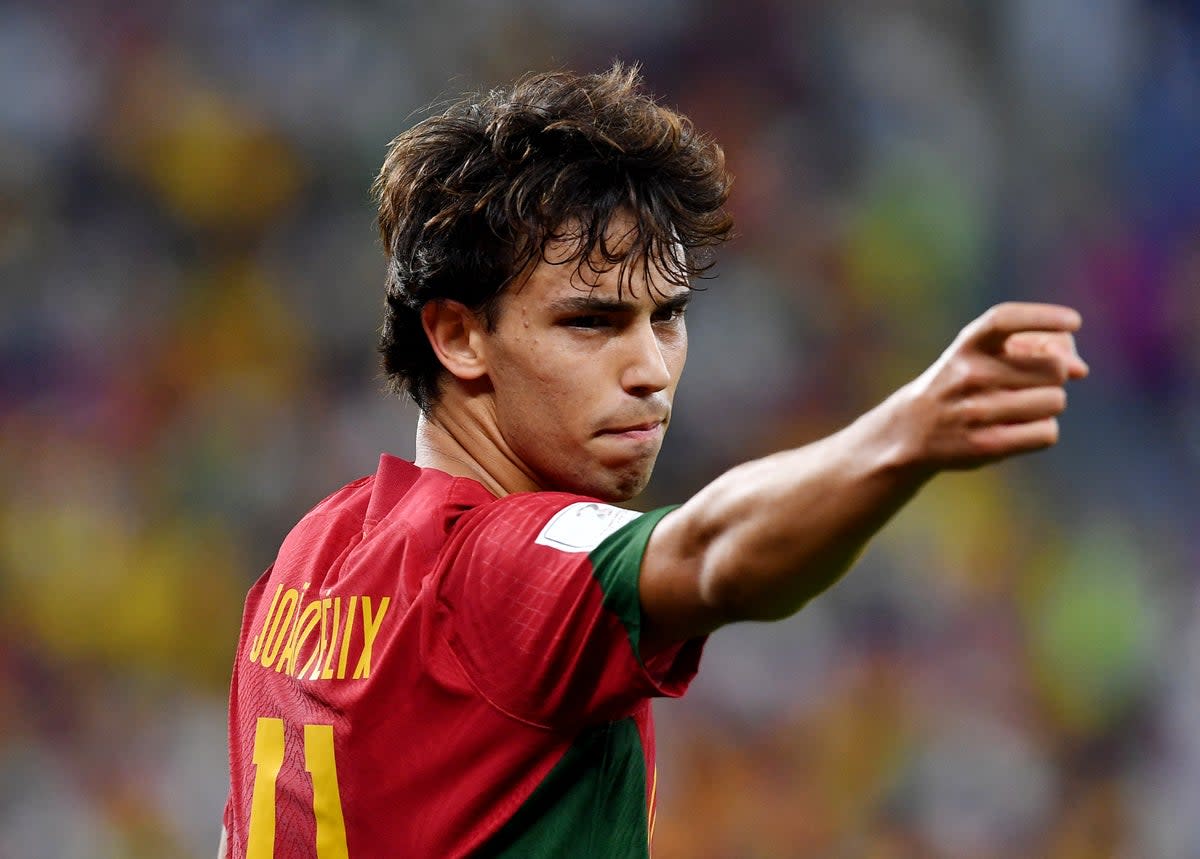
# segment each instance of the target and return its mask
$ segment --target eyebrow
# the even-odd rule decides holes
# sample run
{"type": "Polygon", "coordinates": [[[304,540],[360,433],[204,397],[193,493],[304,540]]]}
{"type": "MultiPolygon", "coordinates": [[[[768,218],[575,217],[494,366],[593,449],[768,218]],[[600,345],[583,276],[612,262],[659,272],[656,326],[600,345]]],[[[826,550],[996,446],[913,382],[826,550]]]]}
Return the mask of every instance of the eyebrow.
{"type": "MultiPolygon", "coordinates": [[[[589,296],[572,296],[554,301],[549,304],[551,312],[558,314],[583,313],[627,313],[636,312],[640,306],[630,301],[589,296]]],[[[691,300],[691,290],[686,290],[656,303],[656,310],[684,310],[691,300]]]]}

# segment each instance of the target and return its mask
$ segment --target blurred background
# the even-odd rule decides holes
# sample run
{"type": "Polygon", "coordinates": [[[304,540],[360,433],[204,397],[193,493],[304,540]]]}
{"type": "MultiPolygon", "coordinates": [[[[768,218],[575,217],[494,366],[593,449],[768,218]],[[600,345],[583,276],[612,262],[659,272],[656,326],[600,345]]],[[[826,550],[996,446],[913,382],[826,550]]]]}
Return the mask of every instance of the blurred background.
{"type": "Polygon", "coordinates": [[[227,784],[224,704],[243,597],[292,523],[320,497],[374,467],[381,449],[410,456],[415,410],[384,395],[374,355],[384,267],[367,190],[390,139],[439,100],[549,66],[599,70],[616,58],[642,62],[649,87],[722,142],[737,180],[732,205],[739,229],[690,317],[692,352],[665,452],[643,507],[679,501],[734,462],[821,436],[850,420],[933,361],[962,325],[998,299],[1066,301],[1085,313],[1079,343],[1093,376],[1073,386],[1059,449],[982,471],[941,477],[880,536],[853,575],[788,623],[725,628],[709,642],[700,677],[684,701],[659,704],[658,859],[1005,857],[1180,859],[1200,856],[1200,3],[1183,0],[843,0],[837,4],[776,0],[548,0],[318,3],[254,0],[10,3],[0,4],[0,857],[213,857],[227,784]]]}

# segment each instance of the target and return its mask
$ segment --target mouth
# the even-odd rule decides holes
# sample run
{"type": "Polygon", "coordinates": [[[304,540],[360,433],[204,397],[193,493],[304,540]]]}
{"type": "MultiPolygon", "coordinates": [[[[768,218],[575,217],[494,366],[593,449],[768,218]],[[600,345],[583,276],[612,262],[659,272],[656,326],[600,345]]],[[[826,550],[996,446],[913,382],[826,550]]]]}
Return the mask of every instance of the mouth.
{"type": "Polygon", "coordinates": [[[596,434],[602,436],[610,436],[637,441],[656,439],[660,435],[665,421],[659,419],[602,430],[596,434]]]}

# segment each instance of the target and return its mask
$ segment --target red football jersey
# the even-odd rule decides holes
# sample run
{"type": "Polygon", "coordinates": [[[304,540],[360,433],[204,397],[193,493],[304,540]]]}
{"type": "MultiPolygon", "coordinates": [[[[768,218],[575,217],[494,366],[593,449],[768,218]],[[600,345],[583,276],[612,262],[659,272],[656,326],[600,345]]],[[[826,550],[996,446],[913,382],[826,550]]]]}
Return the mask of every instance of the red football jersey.
{"type": "Polygon", "coordinates": [[[497,499],[476,482],[383,455],[377,473],[350,484],[312,509],[285,539],[275,562],[249,592],[233,674],[229,720],[231,789],[224,816],[232,858],[445,859],[464,856],[601,857],[648,857],[654,806],[654,743],[650,697],[681,695],[697,669],[702,639],[650,655],[639,648],[638,572],[648,536],[668,508],[641,515],[567,493],[524,493],[497,499]]]}

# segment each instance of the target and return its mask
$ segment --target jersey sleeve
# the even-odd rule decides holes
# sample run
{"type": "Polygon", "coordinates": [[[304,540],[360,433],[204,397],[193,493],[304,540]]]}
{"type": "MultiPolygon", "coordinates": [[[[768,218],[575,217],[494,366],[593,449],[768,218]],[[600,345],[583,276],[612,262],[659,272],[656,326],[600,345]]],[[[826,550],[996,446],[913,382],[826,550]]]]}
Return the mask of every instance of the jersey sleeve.
{"type": "Polygon", "coordinates": [[[678,643],[658,653],[643,652],[640,639],[643,622],[638,585],[642,557],[653,528],[673,507],[640,514],[568,494],[539,493],[511,496],[472,511],[458,523],[440,562],[436,622],[450,649],[475,688],[495,706],[519,719],[548,727],[560,724],[611,720],[627,715],[648,697],[682,695],[696,671],[704,639],[678,643]]]}

